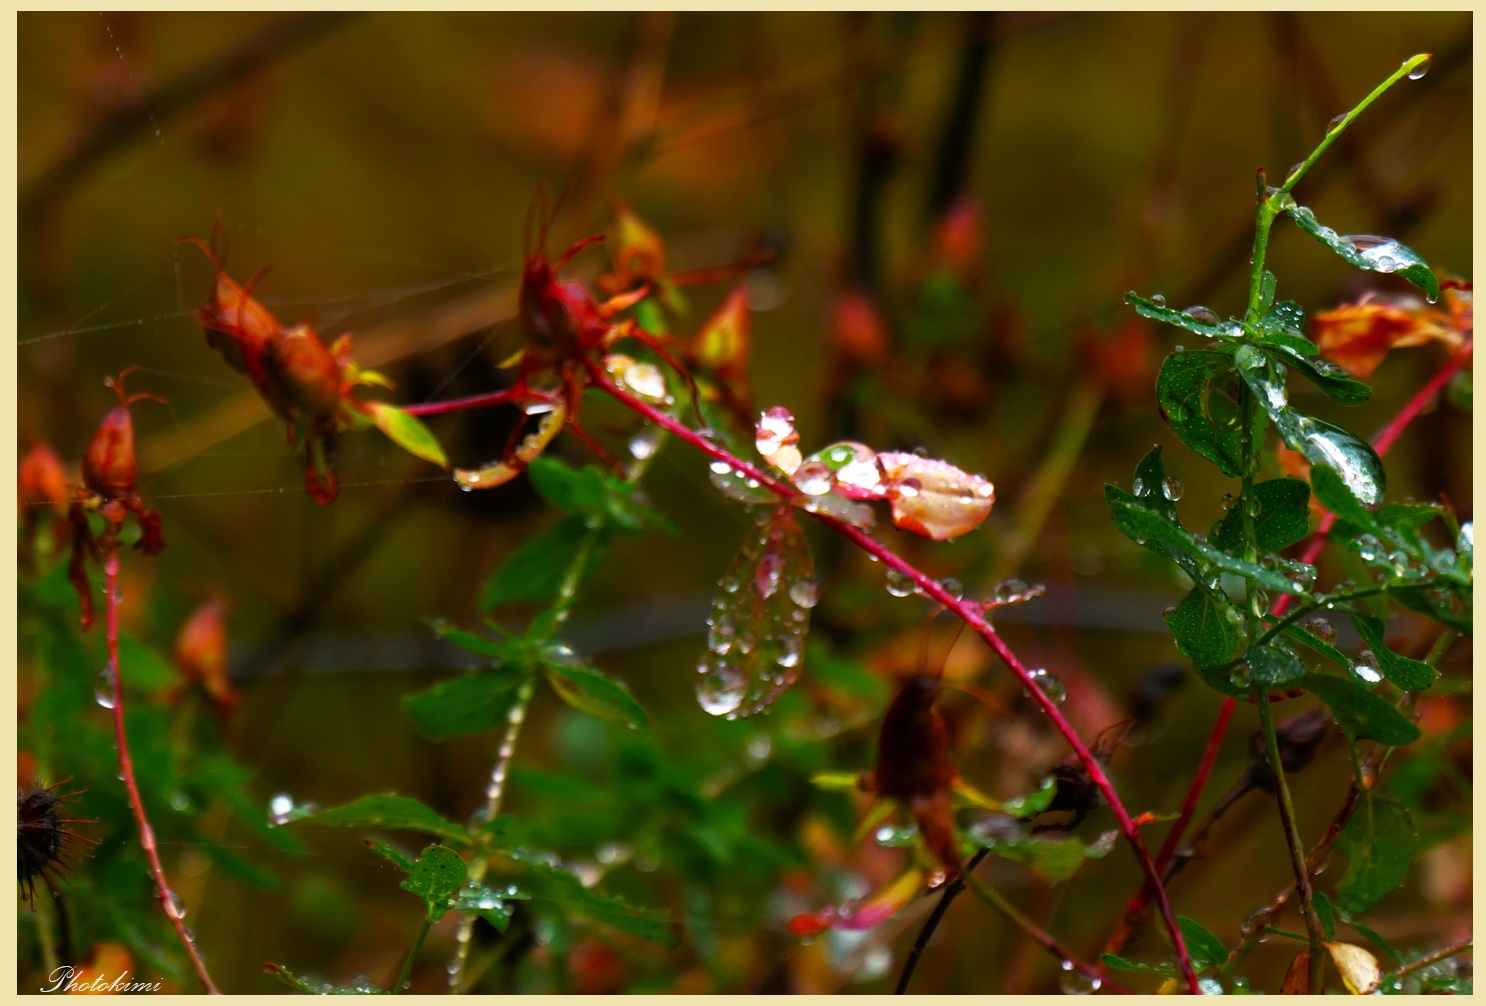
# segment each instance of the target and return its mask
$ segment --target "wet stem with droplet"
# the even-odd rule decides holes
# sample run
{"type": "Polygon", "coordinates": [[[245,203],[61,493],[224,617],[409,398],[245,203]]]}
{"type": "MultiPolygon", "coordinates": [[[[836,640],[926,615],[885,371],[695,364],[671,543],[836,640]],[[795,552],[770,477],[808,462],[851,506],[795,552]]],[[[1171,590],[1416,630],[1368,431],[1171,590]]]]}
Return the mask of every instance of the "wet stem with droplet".
{"type": "MultiPolygon", "coordinates": [[[[983,638],[1018,678],[1074,752],[1115,815],[1121,831],[1130,844],[1140,866],[1153,887],[1163,921],[1173,944],[1179,971],[1190,992],[1200,992],[1192,962],[1161,878],[1134,822],[1100,764],[1031,673],[985,618],[978,604],[953,596],[938,582],[865,533],[825,513],[811,512],[812,516],[900,575],[909,579],[923,595],[941,604],[983,638]]],[[[669,415],[617,386],[596,364],[588,364],[592,384],[623,405],[715,459],[725,463],[786,501],[798,497],[799,491],[733,455],[669,415]]]]}
{"type": "Polygon", "coordinates": [[[141,847],[145,853],[161,907],[187,953],[196,974],[209,995],[220,994],[192,938],[186,931],[176,896],[170,887],[159,859],[154,831],[148,819],[135,777],[125,726],[123,686],[123,670],[119,658],[118,634],[119,562],[117,551],[112,551],[104,559],[105,584],[106,642],[109,666],[112,670],[112,714],[120,772],[136,822],[141,847]]]}
{"type": "MultiPolygon", "coordinates": [[[[510,762],[514,755],[528,707],[535,693],[535,676],[529,676],[519,687],[490,778],[482,824],[494,820],[499,813],[510,762]]],[[[602,531],[600,527],[589,527],[565,571],[552,607],[553,615],[540,642],[550,641],[565,622],[576,598],[584,569],[602,531]]],[[[457,994],[463,991],[475,919],[474,914],[464,913],[458,921],[455,957],[448,970],[450,992],[457,994]]],[[[477,851],[470,866],[469,881],[474,884],[482,882],[488,870],[490,859],[489,838],[471,822],[469,830],[476,843],[477,851]]],[[[651,454],[637,458],[627,474],[632,481],[639,481],[663,445],[659,441],[651,454]]],[[[409,970],[428,930],[425,926],[404,969],[409,970]]],[[[395,991],[400,991],[407,976],[406,972],[395,991]]]]}

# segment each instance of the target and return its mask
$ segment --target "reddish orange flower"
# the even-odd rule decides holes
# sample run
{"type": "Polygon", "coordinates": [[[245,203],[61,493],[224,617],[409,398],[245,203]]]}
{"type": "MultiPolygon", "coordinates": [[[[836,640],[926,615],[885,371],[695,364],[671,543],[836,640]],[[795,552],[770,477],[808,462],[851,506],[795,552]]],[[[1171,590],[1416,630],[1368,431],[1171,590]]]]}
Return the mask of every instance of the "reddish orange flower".
{"type": "Polygon", "coordinates": [[[1342,366],[1355,377],[1366,378],[1375,370],[1391,349],[1418,346],[1434,341],[1443,343],[1453,351],[1458,350],[1472,333],[1471,285],[1447,280],[1443,285],[1444,310],[1432,307],[1415,297],[1384,299],[1368,295],[1358,302],[1318,314],[1311,321],[1311,332],[1326,358],[1342,366]]]}
{"type": "Polygon", "coordinates": [[[175,655],[176,663],[183,676],[203,689],[221,714],[226,715],[239,704],[241,698],[231,686],[227,656],[225,619],[226,605],[220,598],[212,598],[199,606],[184,625],[177,640],[175,655]]]}

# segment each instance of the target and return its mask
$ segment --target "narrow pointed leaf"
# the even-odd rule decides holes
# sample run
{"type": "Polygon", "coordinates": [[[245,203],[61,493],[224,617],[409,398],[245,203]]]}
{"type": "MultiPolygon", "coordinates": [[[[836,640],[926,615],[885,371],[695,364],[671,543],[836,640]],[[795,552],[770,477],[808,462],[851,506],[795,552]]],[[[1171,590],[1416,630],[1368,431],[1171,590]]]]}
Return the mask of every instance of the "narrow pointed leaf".
{"type": "Polygon", "coordinates": [[[1157,381],[1157,398],[1163,417],[1171,429],[1189,448],[1216,465],[1226,475],[1237,478],[1242,472],[1241,417],[1237,402],[1236,373],[1231,353],[1211,350],[1193,350],[1169,354],[1163,362],[1157,381]]]}
{"type": "Polygon", "coordinates": [[[1384,642],[1384,624],[1381,619],[1360,613],[1349,613],[1349,617],[1364,642],[1374,653],[1380,670],[1389,681],[1402,690],[1415,691],[1430,688],[1437,675],[1435,669],[1428,664],[1399,654],[1389,649],[1384,642]]]}
{"type": "Polygon", "coordinates": [[[363,797],[341,806],[320,810],[307,805],[295,808],[284,819],[285,824],[305,823],[332,826],[411,830],[440,837],[459,844],[467,843],[469,836],[464,828],[446,819],[416,799],[393,793],[363,797]]]}
{"type": "Polygon", "coordinates": [[[1182,311],[1170,308],[1129,291],[1125,298],[1141,316],[1176,326],[1208,338],[1235,338],[1241,336],[1244,330],[1240,322],[1231,318],[1225,321],[1209,322],[1182,311]]]}
{"type": "Polygon", "coordinates": [[[1392,746],[1400,746],[1412,743],[1420,737],[1420,729],[1401,713],[1389,702],[1356,681],[1332,675],[1312,674],[1301,679],[1300,684],[1330,708],[1340,726],[1353,738],[1374,740],[1392,746]]]}
{"type": "Polygon", "coordinates": [[[1423,291],[1432,303],[1439,295],[1439,284],[1428,264],[1414,251],[1396,240],[1369,235],[1341,235],[1331,228],[1319,223],[1309,207],[1295,206],[1288,208],[1289,215],[1301,229],[1332,250],[1351,265],[1364,270],[1398,275],[1423,291]]]}
{"type": "Polygon", "coordinates": [[[389,403],[377,401],[361,403],[375,426],[396,444],[415,456],[446,469],[450,466],[447,457],[436,437],[419,418],[389,403]]]}
{"type": "Polygon", "coordinates": [[[567,704],[578,710],[600,718],[635,728],[647,727],[648,722],[645,712],[624,684],[606,676],[594,668],[567,660],[545,661],[542,666],[549,683],[567,704]]]}
{"type": "Polygon", "coordinates": [[[1347,867],[1336,887],[1336,906],[1345,912],[1362,913],[1373,907],[1402,883],[1412,863],[1416,845],[1416,833],[1408,810],[1400,803],[1386,796],[1368,793],[1338,838],[1338,846],[1348,857],[1347,867]]]}

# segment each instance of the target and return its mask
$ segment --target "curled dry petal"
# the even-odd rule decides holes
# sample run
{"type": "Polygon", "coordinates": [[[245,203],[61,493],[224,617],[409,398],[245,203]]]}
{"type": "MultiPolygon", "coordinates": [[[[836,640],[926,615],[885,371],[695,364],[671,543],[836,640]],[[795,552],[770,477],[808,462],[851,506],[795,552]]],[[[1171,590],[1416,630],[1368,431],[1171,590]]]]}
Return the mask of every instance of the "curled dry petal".
{"type": "Polygon", "coordinates": [[[895,526],[937,540],[946,540],[965,534],[979,526],[990,512],[995,500],[993,484],[979,476],[969,474],[941,460],[922,458],[910,453],[886,452],[877,456],[882,466],[895,526]]]}
{"type": "Polygon", "coordinates": [[[1376,957],[1363,947],[1348,943],[1332,942],[1324,944],[1349,992],[1354,995],[1370,995],[1381,982],[1382,972],[1376,957]]]}
{"type": "Polygon", "coordinates": [[[1311,330],[1325,357],[1343,367],[1356,377],[1365,378],[1373,372],[1391,349],[1417,346],[1432,341],[1442,342],[1453,350],[1459,349],[1471,327],[1470,290],[1448,289],[1445,294],[1447,311],[1440,311],[1412,298],[1389,301],[1377,299],[1363,301],[1318,314],[1312,319],[1311,330]]]}
{"type": "Polygon", "coordinates": [[[465,490],[492,488],[504,484],[517,476],[539,455],[562,428],[567,416],[567,405],[561,400],[557,400],[552,410],[543,416],[536,431],[523,439],[511,456],[479,469],[455,469],[453,475],[456,482],[465,490]]]}

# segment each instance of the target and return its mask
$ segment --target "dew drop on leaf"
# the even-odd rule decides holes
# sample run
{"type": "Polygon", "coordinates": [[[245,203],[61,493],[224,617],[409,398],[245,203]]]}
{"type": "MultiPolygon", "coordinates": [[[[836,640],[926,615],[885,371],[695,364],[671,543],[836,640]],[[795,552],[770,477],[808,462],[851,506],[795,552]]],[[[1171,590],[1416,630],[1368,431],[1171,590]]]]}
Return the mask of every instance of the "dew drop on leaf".
{"type": "Polygon", "coordinates": [[[1432,65],[1432,58],[1427,58],[1407,74],[1409,80],[1418,80],[1423,78],[1429,71],[1432,65]]]}
{"type": "Polygon", "coordinates": [[[1326,643],[1334,643],[1337,637],[1337,631],[1334,625],[1327,619],[1320,617],[1315,617],[1305,624],[1306,631],[1319,640],[1326,643]]]}
{"type": "Polygon", "coordinates": [[[1376,656],[1371,649],[1363,649],[1350,669],[1359,680],[1368,685],[1375,685],[1382,681],[1383,676],[1379,668],[1376,656]]]}
{"type": "Polygon", "coordinates": [[[648,425],[632,436],[628,444],[628,448],[631,455],[638,460],[646,460],[654,455],[659,444],[661,432],[659,428],[648,425]]]}
{"type": "Polygon", "coordinates": [[[1151,302],[1158,307],[1165,307],[1167,302],[1165,297],[1159,294],[1155,294],[1150,297],[1151,302]]]}
{"type": "Polygon", "coordinates": [[[1175,502],[1181,499],[1184,491],[1184,487],[1182,482],[1174,476],[1167,476],[1163,482],[1162,488],[1163,496],[1169,501],[1175,502]]]}
{"type": "Polygon", "coordinates": [[[789,590],[790,598],[794,603],[802,608],[812,608],[819,602],[819,584],[812,580],[801,580],[791,584],[789,590]]]}
{"type": "Polygon", "coordinates": [[[834,475],[822,462],[808,461],[801,464],[793,476],[796,487],[809,496],[822,496],[830,491],[834,482],[834,475]]]}
{"type": "Polygon", "coordinates": [[[1184,309],[1182,313],[1193,320],[1205,325],[1216,325],[1220,320],[1217,314],[1211,309],[1202,305],[1193,305],[1184,309]]]}
{"type": "Polygon", "coordinates": [[[667,395],[665,379],[658,367],[650,363],[640,362],[627,368],[623,375],[623,382],[638,395],[654,402],[663,401],[667,395]]]}

